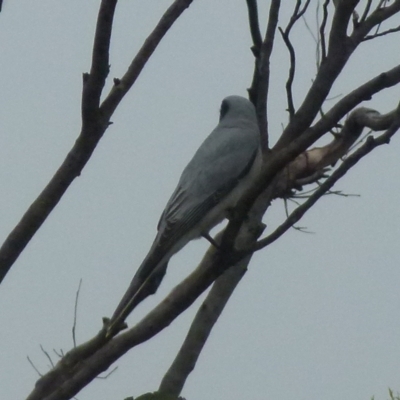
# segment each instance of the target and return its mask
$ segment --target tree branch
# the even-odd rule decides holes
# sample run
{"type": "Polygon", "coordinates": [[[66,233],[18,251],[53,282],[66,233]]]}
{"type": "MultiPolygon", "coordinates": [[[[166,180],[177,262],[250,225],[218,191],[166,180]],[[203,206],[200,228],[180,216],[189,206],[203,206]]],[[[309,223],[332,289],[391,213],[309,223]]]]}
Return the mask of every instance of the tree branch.
{"type": "Polygon", "coordinates": [[[331,88],[337,77],[343,68],[356,46],[353,42],[348,40],[346,33],[349,22],[353,11],[359,0],[347,0],[346,2],[342,2],[336,7],[329,38],[328,53],[325,62],[321,64],[314,81],[303,102],[282,134],[276,145],[274,146],[274,150],[282,149],[307,129],[317,115],[331,88]]]}
{"type": "Polygon", "coordinates": [[[179,351],[172,364],[163,378],[159,387],[159,391],[170,395],[179,396],[190,373],[194,370],[196,363],[214,325],[220,316],[234,290],[246,272],[250,257],[247,257],[228,270],[216,280],[206,298],[200,307],[193,321],[185,339],[179,351]]]}
{"type": "Polygon", "coordinates": [[[84,75],[84,82],[82,98],[82,119],[83,125],[88,124],[92,122],[96,122],[100,101],[101,94],[105,84],[109,71],[109,52],[111,36],[113,21],[117,0],[103,0],[101,3],[97,21],[96,29],[92,54],[92,63],[90,73],[84,75]]]}
{"type": "Polygon", "coordinates": [[[370,31],[375,27],[381,24],[396,14],[400,11],[400,0],[395,0],[392,5],[382,8],[378,8],[367,17],[363,22],[358,25],[357,29],[355,29],[351,36],[352,41],[358,44],[363,41],[370,31]]]}
{"type": "MultiPolygon", "coordinates": [[[[255,63],[255,67],[251,86],[248,90],[250,99],[256,107],[258,122],[260,128],[261,142],[263,153],[267,153],[269,148],[267,106],[267,101],[269,85],[270,67],[270,62],[279,15],[280,4],[280,0],[272,0],[271,3],[267,28],[264,40],[262,42],[259,49],[257,47],[253,52],[256,58],[255,63]]],[[[250,19],[250,29],[252,30],[253,23],[250,19]]],[[[249,18],[251,11],[249,7],[249,18]]],[[[253,10],[251,14],[255,14],[253,10]]]]}
{"type": "Polygon", "coordinates": [[[29,242],[58,203],[75,178],[79,176],[85,166],[110,123],[109,119],[124,96],[133,84],[162,38],[171,26],[186,8],[191,4],[193,0],[175,0],[161,19],[159,23],[147,39],[119,84],[114,86],[110,93],[99,108],[100,97],[108,71],[108,51],[110,42],[111,30],[115,7],[117,0],[102,0],[98,17],[94,45],[91,70],[90,74],[84,74],[84,81],[82,99],[82,130],[77,140],[65,159],[53,177],[29,208],[5,241],[0,249],[0,284],[13,264],[29,242]]]}
{"type": "Polygon", "coordinates": [[[72,182],[81,172],[108,126],[108,123],[98,118],[97,107],[108,71],[108,53],[113,16],[117,0],[102,0],[97,22],[92,61],[91,73],[84,75],[84,86],[82,98],[82,130],[76,142],[64,161],[46,187],[28,209],[20,221],[7,238],[0,249],[0,284],[15,261],[54,208],[58,203],[72,182]]]}
{"type": "Polygon", "coordinates": [[[225,230],[222,240],[222,247],[225,249],[231,249],[245,217],[258,197],[272,182],[279,172],[283,170],[287,164],[294,160],[299,155],[303,152],[317,140],[336,126],[339,120],[363,101],[371,98],[376,93],[387,87],[393,86],[400,82],[400,65],[390,70],[377,76],[345,96],[334,106],[312,127],[305,130],[302,135],[293,141],[283,149],[271,152],[264,162],[261,173],[254,183],[240,200],[235,209],[235,216],[231,218],[225,230]]]}
{"type": "Polygon", "coordinates": [[[324,195],[333,187],[335,183],[349,171],[354,165],[375,148],[383,144],[388,144],[390,139],[397,131],[400,127],[400,105],[395,111],[380,118],[380,114],[373,110],[362,110],[362,114],[359,121],[350,121],[348,126],[343,129],[361,129],[365,127],[380,129],[387,126],[389,121],[393,121],[385,133],[375,138],[369,137],[364,145],[344,160],[338,169],[323,183],[319,187],[308,199],[308,200],[294,210],[285,221],[273,232],[265,238],[260,240],[256,245],[251,248],[250,252],[261,250],[275,241],[279,238],[289,229],[302,218],[307,211],[324,195]]]}
{"type": "Polygon", "coordinates": [[[262,43],[262,38],[259,23],[258,13],[257,0],[246,0],[248,11],[249,25],[253,43],[253,52],[257,58],[259,55],[262,43]]]}
{"type": "Polygon", "coordinates": [[[193,1],[194,0],[175,0],[162,17],[152,32],[147,38],[139,51],[132,61],[127,71],[122,78],[115,81],[116,83],[100,107],[101,113],[109,119],[118,105],[135,82],[149,59],[165,35],[173,24],[193,1]]]}

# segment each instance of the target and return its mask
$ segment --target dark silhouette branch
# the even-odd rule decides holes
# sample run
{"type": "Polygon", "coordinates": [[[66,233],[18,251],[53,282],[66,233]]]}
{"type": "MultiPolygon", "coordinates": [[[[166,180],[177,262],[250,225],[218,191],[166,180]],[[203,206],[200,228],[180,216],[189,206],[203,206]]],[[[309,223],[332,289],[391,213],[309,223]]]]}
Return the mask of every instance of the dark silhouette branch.
{"type": "Polygon", "coordinates": [[[372,0],[367,0],[367,3],[364,10],[360,20],[359,22],[361,23],[365,21],[365,20],[368,16],[372,3],[372,0]]]}
{"type": "Polygon", "coordinates": [[[378,8],[371,13],[363,22],[358,25],[357,29],[355,29],[351,36],[351,38],[354,42],[358,44],[364,40],[365,38],[373,28],[378,26],[396,14],[400,11],[400,0],[395,0],[392,4],[383,8],[378,8]]]}
{"type": "Polygon", "coordinates": [[[117,0],[103,0],[101,3],[98,16],[92,54],[92,62],[89,74],[84,74],[82,101],[82,117],[83,131],[86,125],[90,130],[90,124],[94,124],[98,123],[98,113],[101,94],[105,84],[109,71],[109,52],[112,28],[115,10],[117,4],[117,0]]]}
{"type": "MultiPolygon", "coordinates": [[[[269,15],[266,33],[264,39],[259,47],[253,47],[253,53],[255,56],[255,64],[252,83],[250,88],[248,90],[250,99],[255,106],[257,114],[260,130],[263,153],[267,153],[269,148],[267,105],[268,91],[269,87],[270,65],[270,58],[272,53],[275,35],[279,18],[280,0],[272,0],[270,6],[269,15]]],[[[252,9],[249,8],[249,19],[254,13],[254,5],[252,9]]],[[[250,18],[250,30],[254,29],[252,26],[254,23],[250,18]]],[[[248,7],[253,5],[253,2],[248,2],[248,7]]]]}
{"type": "Polygon", "coordinates": [[[260,32],[259,22],[257,0],[246,0],[248,12],[249,23],[251,36],[252,36],[253,46],[252,50],[256,57],[258,57],[261,47],[262,41],[261,30],[260,32]]]}
{"type": "Polygon", "coordinates": [[[115,85],[101,106],[99,107],[100,98],[108,72],[109,64],[109,58],[108,53],[115,6],[118,0],[102,0],[98,16],[90,74],[84,74],[83,78],[82,111],[82,130],[77,140],[67,156],[51,180],[28,209],[22,218],[11,232],[0,249],[0,284],[16,260],[29,242],[58,203],[75,178],[79,176],[85,166],[110,123],[110,119],[117,106],[135,81],[162,38],[183,11],[191,4],[193,0],[175,0],[164,15],[157,26],[149,36],[118,85],[115,85]]]}
{"type": "Polygon", "coordinates": [[[189,375],[194,369],[201,352],[210,334],[212,329],[225,307],[231,295],[243,276],[247,270],[247,266],[250,260],[248,257],[229,269],[221,276],[216,280],[206,298],[200,307],[193,321],[186,337],[175,359],[164,376],[159,387],[159,392],[179,396],[189,375]]]}
{"type": "Polygon", "coordinates": [[[366,41],[374,39],[378,37],[386,36],[387,35],[398,32],[400,31],[400,26],[398,26],[398,27],[386,30],[382,32],[371,35],[368,35],[362,40],[366,41]]]}
{"type": "Polygon", "coordinates": [[[96,110],[108,71],[108,54],[110,38],[116,0],[103,0],[100,6],[94,43],[91,72],[84,75],[84,86],[82,98],[82,130],[75,144],[58,170],[45,188],[29,208],[17,225],[8,236],[0,249],[0,283],[23,250],[57,204],[75,178],[80,174],[108,126],[108,122],[99,120],[96,110]]]}
{"type": "MultiPolygon", "coordinates": [[[[356,151],[345,159],[337,170],[323,183],[319,187],[305,202],[294,210],[284,222],[273,232],[265,238],[256,243],[250,251],[258,251],[268,246],[282,236],[285,232],[296,224],[313,205],[332,188],[337,181],[342,177],[359,161],[376,147],[385,144],[389,143],[390,138],[396,133],[400,126],[400,106],[392,112],[382,116],[374,110],[365,109],[355,110],[354,114],[348,120],[342,131],[343,136],[349,135],[358,137],[364,127],[369,127],[374,130],[379,130],[388,129],[385,133],[374,139],[372,136],[368,137],[366,142],[356,151]]],[[[331,162],[331,154],[327,159],[323,158],[319,164],[324,165],[331,162]]]]}
{"type": "Polygon", "coordinates": [[[319,65],[326,60],[327,52],[326,47],[326,43],[325,32],[328,16],[328,6],[330,2],[330,0],[325,0],[323,6],[323,15],[321,23],[319,29],[320,44],[321,50],[321,57],[319,61],[319,65]]]}
{"type": "Polygon", "coordinates": [[[356,47],[356,44],[349,40],[346,34],[347,28],[353,11],[358,1],[354,0],[347,0],[349,1],[339,3],[335,10],[329,40],[327,56],[325,62],[321,64],[314,81],[311,86],[303,102],[282,134],[274,148],[276,150],[283,148],[300,135],[308,128],[317,115],[328,95],[333,84],[356,47]]]}
{"type": "Polygon", "coordinates": [[[295,112],[295,109],[293,100],[292,87],[294,79],[296,64],[295,50],[290,40],[290,33],[293,27],[296,23],[305,13],[310,3],[310,0],[307,0],[305,4],[301,10],[301,0],[297,0],[294,10],[287,26],[285,29],[279,28],[281,34],[285,44],[289,52],[290,60],[290,64],[288,78],[286,84],[287,101],[288,105],[289,119],[293,119],[292,118],[295,112]]]}

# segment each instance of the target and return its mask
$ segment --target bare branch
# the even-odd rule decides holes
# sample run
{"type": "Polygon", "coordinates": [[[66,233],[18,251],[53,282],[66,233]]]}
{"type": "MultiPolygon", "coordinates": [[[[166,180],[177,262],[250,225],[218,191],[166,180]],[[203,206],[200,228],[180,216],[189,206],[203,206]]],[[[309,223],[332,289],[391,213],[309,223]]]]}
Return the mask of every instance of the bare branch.
{"type": "Polygon", "coordinates": [[[89,74],[84,75],[84,84],[82,98],[82,118],[83,124],[93,123],[97,118],[97,114],[100,102],[101,93],[104,87],[109,70],[109,51],[113,21],[117,0],[102,0],[98,16],[95,36],[92,55],[92,62],[91,69],[89,74]]]}
{"type": "Polygon", "coordinates": [[[50,363],[50,367],[53,368],[54,368],[54,364],[49,354],[44,348],[41,344],[40,347],[42,351],[46,357],[49,361],[50,363]]]}
{"type": "Polygon", "coordinates": [[[330,33],[328,51],[326,59],[321,65],[314,81],[303,102],[281,136],[274,148],[276,150],[283,148],[306,130],[315,118],[321,108],[323,103],[326,99],[333,84],[352,53],[357,45],[349,40],[346,33],[350,18],[358,0],[348,0],[345,2],[339,2],[336,8],[332,24],[332,28],[330,33]]]}
{"type": "Polygon", "coordinates": [[[320,63],[324,62],[327,56],[326,45],[325,32],[328,16],[328,7],[330,0],[325,0],[323,6],[323,16],[321,24],[319,30],[320,41],[321,49],[321,58],[320,63]]]}
{"type": "Polygon", "coordinates": [[[162,17],[150,35],[148,36],[143,45],[131,63],[127,71],[122,78],[117,81],[119,83],[114,85],[109,94],[100,106],[100,111],[106,118],[110,118],[118,105],[135,82],[149,59],[165,35],[174,23],[186,9],[189,7],[193,0],[175,0],[162,17]]]}
{"type": "Polygon", "coordinates": [[[376,138],[369,137],[364,145],[362,146],[344,161],[338,169],[311,195],[307,201],[293,211],[285,221],[272,233],[267,237],[259,241],[250,251],[254,251],[259,250],[269,245],[280,237],[297,222],[301,219],[306,212],[343,176],[360,160],[378,146],[389,143],[390,138],[396,133],[400,126],[400,105],[396,110],[383,116],[381,119],[379,113],[373,110],[362,110],[356,114],[354,120],[349,120],[348,126],[344,128],[349,130],[356,129],[360,129],[363,125],[368,127],[380,129],[387,126],[390,121],[390,126],[385,133],[376,138]]]}
{"type": "Polygon", "coordinates": [[[293,99],[292,88],[295,72],[296,63],[295,52],[294,48],[289,38],[289,33],[284,32],[280,27],[279,29],[285,44],[289,52],[290,60],[290,64],[288,78],[286,84],[287,102],[288,106],[287,110],[289,113],[289,121],[293,118],[295,111],[293,99]]]}
{"type": "Polygon", "coordinates": [[[378,26],[387,20],[400,11],[400,0],[395,0],[392,4],[383,8],[378,8],[367,17],[363,22],[358,25],[357,29],[355,29],[351,36],[352,41],[357,44],[363,41],[368,34],[374,27],[378,26]]]}
{"type": "Polygon", "coordinates": [[[290,60],[289,75],[286,83],[286,87],[288,106],[289,117],[291,120],[295,112],[293,100],[292,87],[294,79],[296,63],[295,52],[294,48],[289,38],[291,30],[297,21],[303,16],[307,9],[310,3],[310,0],[307,0],[305,4],[301,10],[301,0],[297,0],[293,13],[284,32],[280,27],[279,29],[286,46],[289,52],[290,60]]]}
{"type": "Polygon", "coordinates": [[[27,359],[30,364],[35,371],[36,371],[38,375],[42,377],[43,375],[34,364],[30,358],[31,357],[27,356],[27,359]]]}
{"type": "Polygon", "coordinates": [[[256,59],[255,76],[251,89],[249,90],[250,98],[254,103],[256,108],[261,137],[261,141],[263,152],[267,153],[269,146],[269,141],[267,107],[267,102],[269,86],[270,68],[270,59],[272,52],[279,15],[280,4],[280,0],[272,0],[271,3],[266,34],[261,46],[259,59],[256,59]]]}
{"type": "Polygon", "coordinates": [[[257,0],[246,0],[248,11],[250,30],[252,38],[253,44],[253,52],[257,58],[259,55],[262,43],[262,38],[259,23],[257,0]]]}
{"type": "Polygon", "coordinates": [[[167,372],[163,378],[159,388],[159,392],[177,396],[181,393],[186,380],[195,367],[196,363],[214,325],[221,314],[231,295],[245,273],[250,258],[248,257],[229,269],[222,275],[215,282],[207,297],[200,307],[193,321],[186,337],[175,359],[167,372]]]}
{"type": "Polygon", "coordinates": [[[322,136],[336,126],[339,120],[343,117],[361,102],[372,97],[372,95],[388,87],[393,86],[400,82],[400,65],[390,70],[377,76],[345,96],[333,107],[312,127],[305,130],[302,135],[288,145],[278,151],[272,151],[265,160],[260,175],[239,202],[235,209],[235,216],[229,222],[225,230],[221,245],[225,249],[231,249],[245,217],[258,197],[273,181],[279,172],[283,170],[285,166],[297,157],[322,136]]]}
{"type": "Polygon", "coordinates": [[[363,23],[368,16],[372,3],[372,0],[367,0],[367,4],[366,5],[363,13],[360,20],[360,23],[363,23]]]}
{"type": "Polygon", "coordinates": [[[82,279],[80,279],[77,291],[76,293],[74,311],[74,317],[73,321],[72,334],[74,347],[76,347],[76,329],[77,315],[78,301],[81,287],[82,281],[82,279]]]}
{"type": "Polygon", "coordinates": [[[398,27],[390,29],[387,30],[382,32],[371,35],[367,35],[363,40],[364,41],[375,39],[375,38],[385,36],[389,34],[399,32],[400,30],[400,26],[398,26],[398,27]]]}
{"type": "Polygon", "coordinates": [[[160,41],[171,26],[186,8],[191,4],[193,0],[176,0],[166,12],[152,33],[147,39],[119,84],[114,86],[110,93],[98,109],[101,93],[108,70],[108,50],[115,5],[117,0],[102,0],[97,24],[93,55],[93,62],[90,74],[84,74],[84,86],[82,98],[82,130],[73,147],[51,180],[28,209],[22,218],[11,232],[0,249],[0,284],[13,264],[37,231],[58,203],[75,178],[79,176],[85,166],[110,123],[109,119],[117,106],[133,84],[160,41]]]}

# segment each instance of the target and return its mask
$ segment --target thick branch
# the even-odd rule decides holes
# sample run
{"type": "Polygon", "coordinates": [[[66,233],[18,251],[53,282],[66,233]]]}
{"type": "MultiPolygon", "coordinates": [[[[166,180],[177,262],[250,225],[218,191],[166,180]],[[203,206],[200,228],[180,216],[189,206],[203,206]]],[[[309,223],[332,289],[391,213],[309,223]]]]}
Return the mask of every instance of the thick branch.
{"type": "Polygon", "coordinates": [[[186,337],[174,361],[163,378],[159,388],[159,392],[179,396],[189,375],[194,369],[200,354],[209,336],[214,325],[217,321],[235,288],[247,270],[247,266],[251,257],[247,257],[231,268],[215,281],[207,297],[199,309],[193,321],[186,337]]]}

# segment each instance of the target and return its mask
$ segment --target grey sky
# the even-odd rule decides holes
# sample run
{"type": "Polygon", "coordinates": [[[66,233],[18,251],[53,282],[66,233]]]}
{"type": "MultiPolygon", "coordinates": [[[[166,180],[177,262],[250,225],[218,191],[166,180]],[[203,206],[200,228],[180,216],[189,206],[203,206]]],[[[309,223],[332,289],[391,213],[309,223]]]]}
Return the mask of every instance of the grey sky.
{"type": "MultiPolygon", "coordinates": [[[[0,344],[0,399],[25,399],[38,377],[25,358],[29,356],[41,372],[48,371],[48,362],[40,349],[40,344],[51,353],[53,349],[70,350],[75,292],[82,277],[83,281],[78,316],[78,339],[81,343],[99,330],[102,316],[110,316],[154,238],[158,217],[176,184],[181,171],[205,137],[217,124],[220,101],[229,94],[245,95],[253,74],[245,2],[237,0],[195,1],[169,33],[114,116],[113,122],[81,177],[77,179],[9,273],[0,289],[0,344]]],[[[399,246],[400,197],[399,138],[395,137],[390,145],[379,148],[353,169],[335,188],[361,197],[328,196],[320,201],[299,224],[316,234],[303,234],[293,230],[276,243],[254,257],[249,270],[217,324],[183,393],[188,400],[219,399],[351,399],[387,398],[387,386],[400,391],[399,246]]],[[[98,0],[5,2],[0,18],[0,123],[1,241],[5,238],[63,160],[78,135],[80,126],[81,73],[88,71],[98,0]]],[[[78,395],[79,400],[121,398],[155,390],[179,347],[200,301],[197,302],[164,332],[118,361],[119,368],[108,380],[97,380],[78,395]]],[[[119,77],[170,1],[130,1],[119,3],[112,45],[110,78],[119,77]]],[[[347,68],[331,96],[339,95],[399,63],[398,36],[364,44],[347,68]]],[[[202,240],[190,244],[174,258],[158,294],[139,307],[127,322],[136,321],[196,265],[208,243],[202,240]]],[[[270,99],[272,142],[277,139],[286,120],[284,84],[288,55],[279,38],[275,48],[270,99]]],[[[315,72],[315,44],[301,23],[293,38],[305,54],[299,55],[295,99],[298,106],[315,72]]],[[[365,104],[385,113],[396,106],[399,99],[398,87],[365,104]]],[[[277,201],[265,221],[271,228],[285,218],[283,204],[277,201]]],[[[293,2],[286,2],[285,15],[293,2]]]]}

